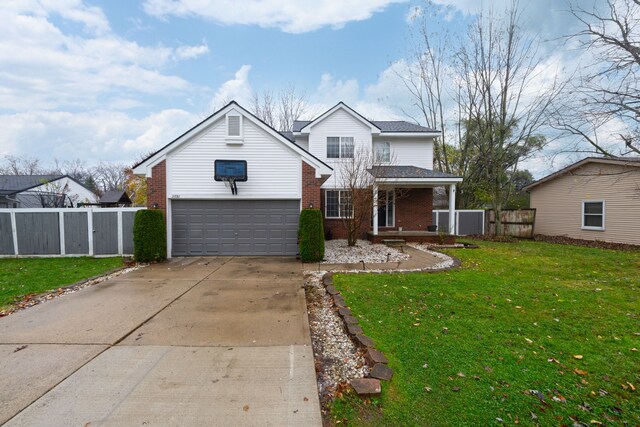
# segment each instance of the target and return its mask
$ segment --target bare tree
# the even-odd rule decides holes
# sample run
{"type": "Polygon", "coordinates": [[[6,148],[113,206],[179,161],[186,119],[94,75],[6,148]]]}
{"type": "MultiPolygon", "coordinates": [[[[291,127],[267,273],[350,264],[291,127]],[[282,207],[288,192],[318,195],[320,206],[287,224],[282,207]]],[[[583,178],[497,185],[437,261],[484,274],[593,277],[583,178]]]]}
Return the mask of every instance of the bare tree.
{"type": "Polygon", "coordinates": [[[41,166],[39,159],[33,157],[8,155],[4,157],[4,161],[2,166],[0,166],[0,173],[6,175],[40,175],[46,173],[41,166]]]}
{"type": "Polygon", "coordinates": [[[509,178],[517,169],[520,163],[542,148],[547,141],[539,133],[545,124],[552,104],[564,86],[556,79],[546,86],[539,84],[538,78],[550,71],[542,66],[542,60],[537,50],[537,40],[532,37],[527,37],[519,25],[520,13],[517,2],[513,2],[503,15],[496,15],[491,11],[487,14],[481,13],[470,29],[468,40],[458,52],[459,76],[463,93],[462,115],[465,119],[465,138],[469,139],[475,151],[475,164],[479,168],[482,185],[481,189],[496,212],[496,230],[500,230],[499,218],[503,205],[510,196],[509,189],[512,185],[509,178]]]}
{"type": "Polygon", "coordinates": [[[126,180],[126,165],[119,163],[99,162],[92,170],[94,179],[101,191],[119,190],[123,189],[124,184],[126,180]]]}
{"type": "Polygon", "coordinates": [[[587,143],[586,151],[606,156],[640,154],[640,0],[606,0],[606,5],[600,8],[595,6],[591,9],[586,9],[576,3],[570,6],[570,12],[581,24],[583,29],[568,38],[577,41],[588,57],[588,65],[582,68],[582,74],[575,79],[566,98],[569,102],[556,112],[554,126],[568,135],[572,135],[587,143]],[[611,146],[611,136],[622,143],[617,148],[611,146]]]}
{"type": "Polygon", "coordinates": [[[261,93],[256,92],[253,94],[251,108],[253,113],[259,118],[272,127],[280,131],[291,131],[294,121],[305,116],[310,116],[315,113],[309,109],[307,95],[303,92],[299,92],[292,84],[280,90],[276,96],[272,91],[266,90],[261,93]]]}

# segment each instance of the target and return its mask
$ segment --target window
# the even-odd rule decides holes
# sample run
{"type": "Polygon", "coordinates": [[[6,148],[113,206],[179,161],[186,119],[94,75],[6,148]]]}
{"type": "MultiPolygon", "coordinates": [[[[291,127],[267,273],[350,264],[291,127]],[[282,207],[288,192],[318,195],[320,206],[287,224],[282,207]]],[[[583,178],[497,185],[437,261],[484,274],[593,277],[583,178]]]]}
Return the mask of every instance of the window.
{"type": "Polygon", "coordinates": [[[376,163],[388,163],[391,161],[391,157],[390,142],[376,142],[375,147],[375,159],[376,163]]]}
{"type": "Polygon", "coordinates": [[[349,218],[353,216],[353,210],[351,194],[348,190],[329,190],[325,192],[325,218],[349,218]]]}
{"type": "Polygon", "coordinates": [[[237,115],[227,115],[227,136],[233,138],[241,138],[241,116],[237,115]]]}
{"type": "Polygon", "coordinates": [[[605,230],[605,205],[604,201],[582,201],[582,228],[590,230],[605,230]]]}
{"type": "Polygon", "coordinates": [[[354,137],[327,137],[327,158],[353,158],[354,154],[354,137]]]}

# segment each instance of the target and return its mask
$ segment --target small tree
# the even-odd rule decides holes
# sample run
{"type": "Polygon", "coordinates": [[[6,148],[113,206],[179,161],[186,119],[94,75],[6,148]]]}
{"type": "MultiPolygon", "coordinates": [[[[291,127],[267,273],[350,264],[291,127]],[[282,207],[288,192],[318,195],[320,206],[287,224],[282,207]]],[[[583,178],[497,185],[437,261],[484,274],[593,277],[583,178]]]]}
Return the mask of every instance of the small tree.
{"type": "MultiPolygon", "coordinates": [[[[351,148],[353,156],[340,159],[337,170],[334,176],[336,187],[345,191],[346,195],[339,200],[342,224],[346,232],[348,246],[354,246],[364,227],[368,227],[372,217],[376,168],[387,166],[395,164],[395,156],[390,152],[387,161],[382,162],[378,155],[363,144],[357,144],[351,148]]],[[[395,189],[394,196],[396,200],[406,195],[408,189],[395,189]]],[[[386,203],[387,191],[379,191],[378,205],[386,203]]]]}

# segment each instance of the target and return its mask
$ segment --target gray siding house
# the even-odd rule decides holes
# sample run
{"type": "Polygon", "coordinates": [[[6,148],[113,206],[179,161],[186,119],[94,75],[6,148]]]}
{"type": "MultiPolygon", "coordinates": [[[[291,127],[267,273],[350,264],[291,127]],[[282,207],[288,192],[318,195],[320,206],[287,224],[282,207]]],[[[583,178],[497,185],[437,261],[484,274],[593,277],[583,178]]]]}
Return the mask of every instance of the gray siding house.
{"type": "Polygon", "coordinates": [[[605,158],[591,157],[584,159],[533,183],[524,188],[530,193],[530,206],[536,209],[535,233],[553,236],[565,236],[578,239],[603,241],[636,245],[640,245],[640,158],[605,158]]]}

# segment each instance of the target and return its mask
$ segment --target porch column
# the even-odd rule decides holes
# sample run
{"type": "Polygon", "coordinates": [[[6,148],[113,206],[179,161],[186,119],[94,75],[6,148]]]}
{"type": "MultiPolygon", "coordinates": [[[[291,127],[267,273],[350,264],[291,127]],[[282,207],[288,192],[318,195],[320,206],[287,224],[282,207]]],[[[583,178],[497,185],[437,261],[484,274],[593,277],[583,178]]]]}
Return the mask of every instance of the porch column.
{"type": "Polygon", "coordinates": [[[455,227],[456,223],[455,219],[455,202],[456,184],[450,184],[449,189],[449,234],[454,235],[457,233],[455,227]]]}
{"type": "Polygon", "coordinates": [[[373,187],[373,210],[372,214],[373,222],[373,234],[374,236],[378,235],[378,186],[374,184],[373,187]]]}

